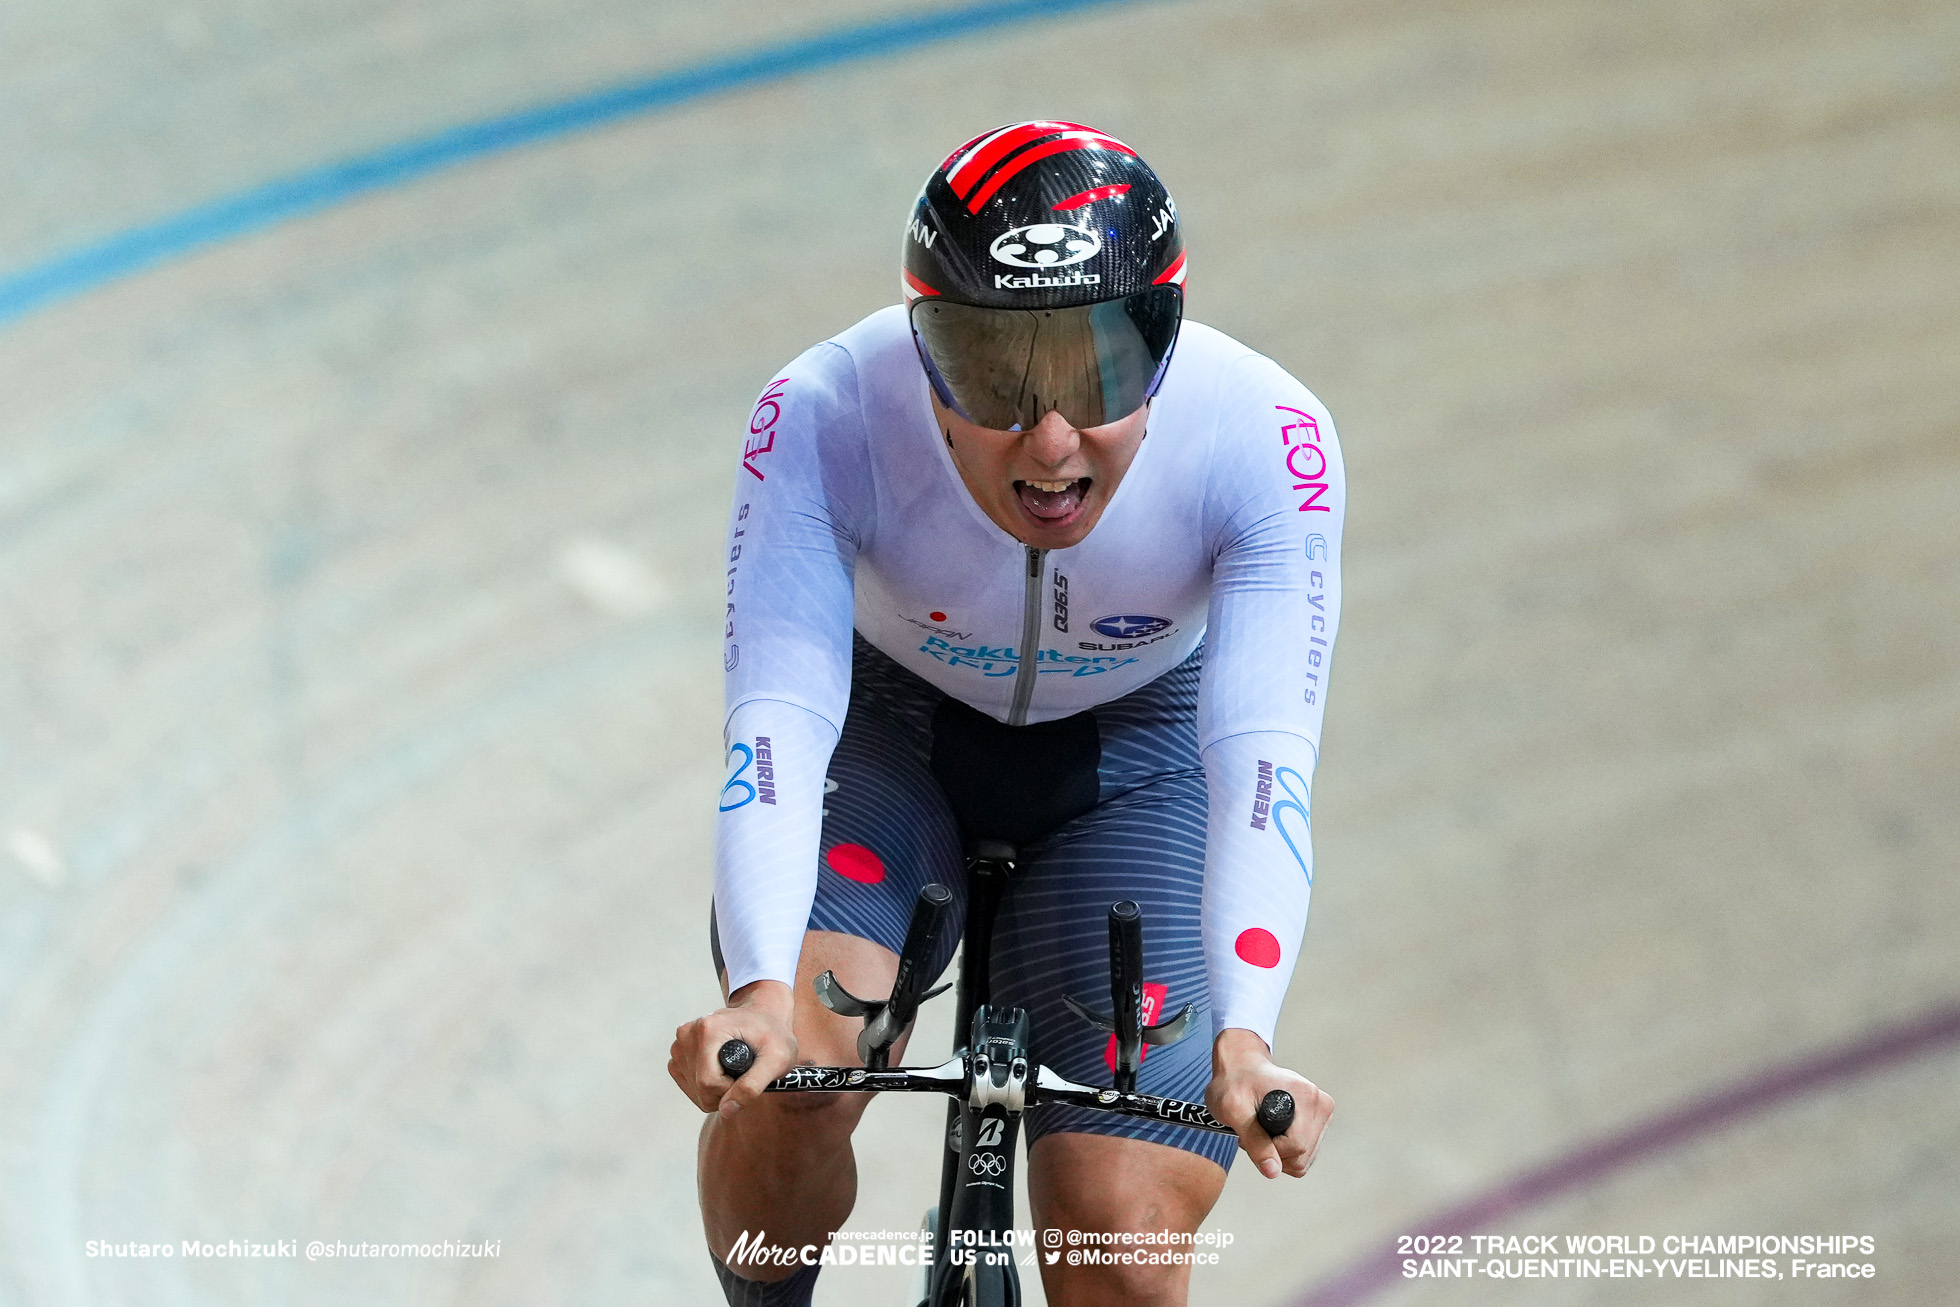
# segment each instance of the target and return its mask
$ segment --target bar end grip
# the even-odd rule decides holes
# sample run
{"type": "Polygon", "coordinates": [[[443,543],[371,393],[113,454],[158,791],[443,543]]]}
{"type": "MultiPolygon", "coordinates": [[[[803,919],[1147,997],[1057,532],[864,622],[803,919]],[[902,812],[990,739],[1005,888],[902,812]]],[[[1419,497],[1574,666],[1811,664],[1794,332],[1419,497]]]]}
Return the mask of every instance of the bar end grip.
{"type": "Polygon", "coordinates": [[[753,1067],[755,1059],[754,1049],[746,1042],[738,1037],[724,1042],[718,1053],[718,1060],[721,1071],[731,1080],[738,1080],[753,1067]]]}
{"type": "Polygon", "coordinates": [[[1262,1099],[1256,1113],[1258,1123],[1268,1136],[1276,1138],[1285,1134],[1295,1119],[1296,1107],[1294,1098],[1288,1091],[1276,1089],[1268,1092],[1262,1099]]]}

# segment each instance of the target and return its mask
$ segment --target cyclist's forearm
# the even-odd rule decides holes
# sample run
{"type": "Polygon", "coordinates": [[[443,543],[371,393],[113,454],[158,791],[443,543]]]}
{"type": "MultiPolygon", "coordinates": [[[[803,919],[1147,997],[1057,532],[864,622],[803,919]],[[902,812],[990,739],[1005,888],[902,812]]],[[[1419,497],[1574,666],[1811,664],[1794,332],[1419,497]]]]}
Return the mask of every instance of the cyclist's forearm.
{"type": "Polygon", "coordinates": [[[786,1022],[793,1018],[795,1001],[793,986],[782,981],[770,979],[757,979],[730,992],[728,1006],[732,1008],[760,1008],[770,1012],[786,1022]]]}
{"type": "Polygon", "coordinates": [[[715,895],[717,928],[731,994],[761,979],[792,986],[814,895],[822,816],[823,780],[837,733],[828,721],[800,707],[776,700],[755,700],[740,705],[729,719],[727,766],[717,825],[715,895]]]}
{"type": "Polygon", "coordinates": [[[1252,732],[1216,741],[1203,752],[1209,797],[1206,868],[1202,905],[1202,931],[1215,1035],[1233,1031],[1248,1032],[1270,1046],[1307,920],[1312,877],[1309,804],[1314,751],[1302,737],[1278,732],[1252,732]]]}

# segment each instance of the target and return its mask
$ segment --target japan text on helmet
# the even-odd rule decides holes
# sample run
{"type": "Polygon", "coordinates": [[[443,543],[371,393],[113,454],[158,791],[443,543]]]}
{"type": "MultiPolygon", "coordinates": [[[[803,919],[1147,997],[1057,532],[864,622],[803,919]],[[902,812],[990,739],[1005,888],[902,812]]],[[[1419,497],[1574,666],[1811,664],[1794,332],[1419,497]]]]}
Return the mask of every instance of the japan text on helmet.
{"type": "Polygon", "coordinates": [[[905,239],[901,276],[915,343],[940,402],[981,426],[1004,430],[1032,425],[1053,408],[1077,428],[1099,426],[1129,415],[1154,394],[1168,364],[1181,319],[1185,262],[1174,203],[1154,173],[1130,147],[1101,131],[1068,122],[1037,121],[1005,126],[976,138],[954,152],[929,179],[916,202],[905,239]]]}

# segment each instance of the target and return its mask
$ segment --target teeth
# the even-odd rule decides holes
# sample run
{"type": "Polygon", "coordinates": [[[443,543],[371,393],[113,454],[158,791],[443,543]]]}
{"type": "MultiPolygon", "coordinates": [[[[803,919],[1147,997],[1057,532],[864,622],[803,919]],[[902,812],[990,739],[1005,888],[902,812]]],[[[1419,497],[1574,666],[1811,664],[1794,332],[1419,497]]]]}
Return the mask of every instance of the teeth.
{"type": "Polygon", "coordinates": [[[1047,481],[1028,480],[1024,483],[1033,488],[1046,493],[1059,493],[1071,488],[1076,484],[1075,480],[1047,482],[1047,481]]]}

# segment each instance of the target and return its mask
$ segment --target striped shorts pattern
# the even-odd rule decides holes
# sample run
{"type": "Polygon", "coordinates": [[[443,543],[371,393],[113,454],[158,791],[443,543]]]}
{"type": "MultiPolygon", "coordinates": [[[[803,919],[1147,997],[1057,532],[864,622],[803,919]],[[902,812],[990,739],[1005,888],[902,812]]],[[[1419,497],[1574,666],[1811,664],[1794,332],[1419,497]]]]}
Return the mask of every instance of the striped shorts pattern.
{"type": "MultiPolygon", "coordinates": [[[[1190,1001],[1201,1013],[1191,1036],[1171,1047],[1146,1048],[1138,1084],[1142,1092],[1200,1102],[1210,1077],[1208,999],[1199,928],[1208,799],[1195,734],[1202,649],[1173,670],[1131,694],[1091,710],[1097,746],[1093,806],[1020,847],[1020,863],[997,917],[991,1001],[1028,1010],[1036,1060],[1081,1084],[1111,1083],[1114,1039],[1067,1011],[1062,996],[1070,993],[1100,1011],[1109,1007],[1107,910],[1114,901],[1131,898],[1142,907],[1147,1020],[1164,1020],[1190,1001]]],[[[858,639],[855,646],[852,701],[828,774],[819,881],[809,928],[857,935],[898,952],[918,889],[934,879],[954,891],[954,908],[932,969],[937,976],[953,958],[965,907],[963,845],[954,812],[932,769],[934,723],[945,695],[858,639]]],[[[1025,1119],[1029,1143],[1054,1130],[1136,1138],[1183,1148],[1228,1167],[1238,1145],[1233,1137],[1061,1106],[1033,1108],[1025,1119]]]]}

